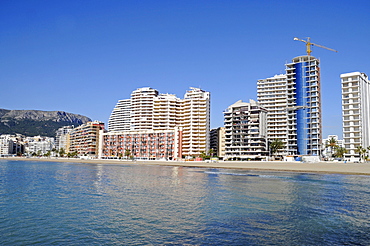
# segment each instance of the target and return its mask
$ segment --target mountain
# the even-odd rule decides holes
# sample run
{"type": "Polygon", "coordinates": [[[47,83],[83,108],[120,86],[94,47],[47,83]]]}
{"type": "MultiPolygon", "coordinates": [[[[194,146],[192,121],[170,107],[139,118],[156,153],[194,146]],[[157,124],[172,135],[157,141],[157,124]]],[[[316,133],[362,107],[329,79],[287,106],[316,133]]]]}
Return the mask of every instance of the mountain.
{"type": "Polygon", "coordinates": [[[20,134],[28,136],[35,136],[39,135],[44,136],[55,137],[57,129],[63,126],[71,125],[78,126],[92,120],[85,116],[65,112],[61,111],[50,111],[28,110],[14,110],[0,109],[0,134],[20,134]]]}

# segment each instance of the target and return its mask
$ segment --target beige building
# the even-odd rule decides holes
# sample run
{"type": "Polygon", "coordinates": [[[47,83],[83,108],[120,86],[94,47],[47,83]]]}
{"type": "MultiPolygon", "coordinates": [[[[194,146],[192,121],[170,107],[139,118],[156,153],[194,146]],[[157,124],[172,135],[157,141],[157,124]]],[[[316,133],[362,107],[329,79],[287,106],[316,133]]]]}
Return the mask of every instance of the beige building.
{"type": "MultiPolygon", "coordinates": [[[[191,88],[185,94],[183,100],[172,94],[159,94],[158,91],[149,87],[144,87],[136,90],[131,94],[130,105],[126,104],[124,107],[125,109],[130,108],[130,115],[131,119],[130,124],[129,131],[172,130],[177,127],[182,129],[181,140],[181,153],[184,158],[192,158],[198,156],[203,152],[208,152],[209,148],[210,112],[210,93],[197,88],[191,88]]],[[[116,122],[114,129],[120,129],[121,125],[117,122],[124,122],[123,118],[127,117],[128,113],[119,117],[114,109],[111,115],[110,122],[116,122]]]]}
{"type": "Polygon", "coordinates": [[[79,156],[83,156],[96,157],[98,156],[99,149],[99,145],[100,131],[104,129],[104,123],[99,121],[95,121],[91,122],[88,122],[75,128],[69,132],[69,140],[67,146],[67,152],[77,152],[79,156]]]}

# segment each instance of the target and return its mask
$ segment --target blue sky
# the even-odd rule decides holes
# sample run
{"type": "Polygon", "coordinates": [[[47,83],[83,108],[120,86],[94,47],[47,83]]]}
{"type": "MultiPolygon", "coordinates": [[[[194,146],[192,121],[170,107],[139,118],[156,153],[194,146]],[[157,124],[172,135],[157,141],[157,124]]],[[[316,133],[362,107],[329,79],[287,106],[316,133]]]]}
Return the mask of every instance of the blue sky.
{"type": "Polygon", "coordinates": [[[84,115],[107,123],[110,113],[118,100],[129,98],[131,92],[137,88],[148,86],[156,89],[163,93],[172,93],[181,98],[189,87],[198,87],[211,92],[211,127],[223,126],[223,110],[238,100],[256,99],[256,80],[284,73],[285,63],[297,56],[305,55],[305,44],[298,41],[292,41],[294,37],[302,38],[311,37],[312,42],[338,50],[338,53],[314,47],[312,55],[320,59],[321,67],[323,118],[323,136],[330,134],[342,135],[340,73],[358,71],[370,74],[370,16],[370,1],[300,1],[214,0],[210,1],[194,0],[149,1],[133,0],[84,0],[80,1],[56,0],[28,0],[24,1],[10,0],[0,0],[0,108],[18,109],[60,110],[84,115]]]}

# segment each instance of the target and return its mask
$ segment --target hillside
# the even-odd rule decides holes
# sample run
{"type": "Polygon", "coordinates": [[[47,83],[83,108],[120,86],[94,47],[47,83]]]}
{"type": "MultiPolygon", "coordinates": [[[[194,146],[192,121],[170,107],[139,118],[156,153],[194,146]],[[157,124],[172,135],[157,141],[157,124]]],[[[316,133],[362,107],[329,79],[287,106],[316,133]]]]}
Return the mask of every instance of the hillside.
{"type": "Polygon", "coordinates": [[[55,137],[55,131],[59,128],[63,126],[69,125],[73,125],[77,126],[92,120],[85,116],[65,112],[61,111],[50,111],[28,110],[12,110],[0,109],[0,134],[22,134],[28,136],[35,136],[39,135],[44,136],[55,137]]]}

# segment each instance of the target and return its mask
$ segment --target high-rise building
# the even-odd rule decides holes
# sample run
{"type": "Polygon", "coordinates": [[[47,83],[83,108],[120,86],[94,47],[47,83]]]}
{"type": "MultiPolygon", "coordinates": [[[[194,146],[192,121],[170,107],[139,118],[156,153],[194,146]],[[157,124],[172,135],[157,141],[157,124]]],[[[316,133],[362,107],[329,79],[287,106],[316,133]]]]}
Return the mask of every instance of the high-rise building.
{"type": "Polygon", "coordinates": [[[276,139],[284,140],[284,134],[286,134],[285,138],[286,148],[285,153],[291,155],[307,155],[320,156],[322,137],[321,110],[321,98],[320,77],[319,60],[312,56],[301,56],[293,58],[291,63],[286,64],[286,74],[258,81],[258,99],[261,104],[268,109],[268,131],[269,141],[276,139]]]}
{"type": "Polygon", "coordinates": [[[108,130],[111,131],[127,131],[131,129],[131,99],[125,99],[123,100],[119,100],[112,112],[108,122],[108,130]]]}
{"type": "MultiPolygon", "coordinates": [[[[137,132],[144,131],[173,130],[176,128],[181,129],[180,132],[179,146],[181,155],[187,158],[195,157],[209,150],[210,109],[210,93],[197,88],[191,88],[185,94],[183,99],[178,98],[172,94],[159,94],[158,91],[149,87],[143,87],[132,92],[131,98],[126,100],[123,105],[124,100],[120,100],[113,111],[110,118],[110,131],[114,131],[118,134],[125,131],[133,131],[137,132]],[[129,128],[127,122],[128,114],[131,118],[129,128]]],[[[106,151],[101,151],[101,153],[109,153],[106,151]]]]}
{"type": "Polygon", "coordinates": [[[240,100],[228,107],[224,112],[225,140],[225,154],[224,159],[233,160],[257,160],[266,159],[268,155],[267,142],[267,110],[259,106],[257,102],[253,100],[247,103],[240,100]]]}
{"type": "Polygon", "coordinates": [[[321,148],[322,136],[321,109],[321,94],[320,77],[319,60],[312,56],[301,56],[293,58],[292,63],[286,64],[287,86],[287,96],[288,130],[288,150],[291,154],[306,155],[312,155],[319,156],[321,148]]]}
{"type": "MultiPolygon", "coordinates": [[[[287,77],[284,73],[280,75],[275,75],[274,77],[258,80],[257,85],[257,97],[259,105],[267,110],[267,137],[270,143],[275,140],[279,140],[283,142],[285,146],[287,146],[288,132],[287,98],[287,77]]],[[[283,155],[287,155],[287,149],[284,149],[278,154],[283,155]]]]}
{"type": "Polygon", "coordinates": [[[360,146],[366,149],[370,144],[370,82],[368,77],[365,73],[357,72],[341,74],[342,94],[342,106],[343,128],[343,134],[344,146],[348,151],[345,155],[345,157],[351,160],[356,160],[360,158],[359,153],[356,153],[356,148],[360,146]]]}
{"type": "Polygon", "coordinates": [[[180,125],[183,129],[182,150],[183,155],[187,157],[198,156],[203,152],[207,153],[209,149],[210,120],[210,93],[202,90],[198,88],[191,87],[185,94],[181,104],[181,114],[179,117],[180,125]]]}
{"type": "Polygon", "coordinates": [[[143,87],[145,88],[140,88],[132,92],[131,97],[131,130],[139,131],[142,130],[153,130],[153,121],[154,99],[159,95],[158,91],[149,87],[143,87]]]}

